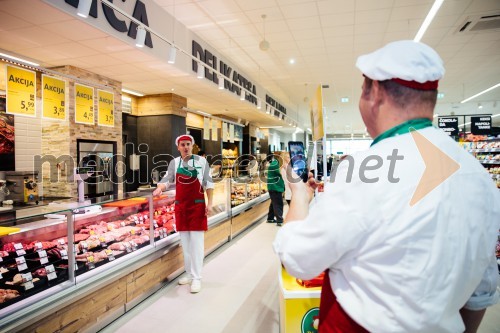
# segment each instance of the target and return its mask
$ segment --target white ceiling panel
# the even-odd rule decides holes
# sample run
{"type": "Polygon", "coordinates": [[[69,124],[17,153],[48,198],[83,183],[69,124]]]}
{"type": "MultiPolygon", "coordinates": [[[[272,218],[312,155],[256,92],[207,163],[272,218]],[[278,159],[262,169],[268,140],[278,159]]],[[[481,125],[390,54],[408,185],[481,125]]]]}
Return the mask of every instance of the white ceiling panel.
{"type": "Polygon", "coordinates": [[[318,10],[321,15],[334,14],[339,14],[353,12],[355,11],[355,1],[335,0],[327,0],[323,1],[318,1],[317,6],[318,6],[318,10]]]}
{"type": "Polygon", "coordinates": [[[8,13],[34,25],[41,25],[47,23],[60,22],[72,19],[67,14],[41,1],[25,0],[1,0],[1,8],[3,11],[8,13]]]}
{"type": "Polygon", "coordinates": [[[348,12],[350,13],[338,14],[334,14],[322,15],[322,12],[320,15],[321,26],[326,29],[344,25],[354,25],[355,21],[355,17],[354,12],[348,12]]]}
{"type": "Polygon", "coordinates": [[[362,24],[379,23],[381,22],[387,25],[387,23],[390,19],[392,10],[390,8],[387,8],[383,9],[365,11],[362,11],[356,12],[355,19],[355,23],[358,24],[362,24]]]}
{"type": "Polygon", "coordinates": [[[32,23],[26,21],[16,16],[11,15],[8,13],[4,11],[0,11],[0,17],[2,18],[0,21],[0,32],[1,32],[18,29],[28,27],[32,25],[32,23]]]}
{"type": "Polygon", "coordinates": [[[310,17],[316,17],[318,14],[317,8],[315,5],[308,2],[303,2],[299,4],[290,5],[286,5],[282,6],[280,2],[280,8],[286,20],[287,19],[303,18],[310,17]]]}

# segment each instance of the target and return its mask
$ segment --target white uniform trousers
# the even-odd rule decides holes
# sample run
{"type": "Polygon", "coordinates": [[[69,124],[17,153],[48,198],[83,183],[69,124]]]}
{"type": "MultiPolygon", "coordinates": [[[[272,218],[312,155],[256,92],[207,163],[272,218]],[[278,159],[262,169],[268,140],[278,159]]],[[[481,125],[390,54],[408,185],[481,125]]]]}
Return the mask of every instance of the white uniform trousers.
{"type": "Polygon", "coordinates": [[[183,252],[185,269],[188,277],[194,280],[201,280],[202,276],[201,277],[204,255],[204,231],[179,231],[180,238],[183,252]]]}

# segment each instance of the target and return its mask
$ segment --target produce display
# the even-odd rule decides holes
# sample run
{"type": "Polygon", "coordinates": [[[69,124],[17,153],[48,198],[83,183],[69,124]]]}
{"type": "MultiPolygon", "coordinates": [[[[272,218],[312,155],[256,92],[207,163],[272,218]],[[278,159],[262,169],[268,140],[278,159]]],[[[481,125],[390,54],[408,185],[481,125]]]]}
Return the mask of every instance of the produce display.
{"type": "Polygon", "coordinates": [[[469,141],[463,142],[459,142],[460,146],[472,154],[486,169],[491,175],[493,180],[496,184],[499,189],[500,187],[500,139],[491,139],[489,140],[483,136],[466,136],[469,141]],[[481,140],[477,139],[480,138],[481,140]]]}
{"type": "MultiPolygon", "coordinates": [[[[73,246],[69,246],[67,237],[60,237],[50,240],[28,240],[3,242],[0,237],[0,309],[67,280],[69,275],[67,270],[75,268],[75,275],[79,275],[134,251],[151,243],[150,230],[151,225],[149,207],[145,210],[128,214],[118,214],[115,218],[124,218],[111,221],[97,221],[82,222],[75,232],[73,246]],[[68,251],[75,251],[76,264],[74,268],[68,267],[68,251]]],[[[174,204],[165,204],[155,208],[153,222],[155,241],[176,232],[175,225],[174,204]]]]}

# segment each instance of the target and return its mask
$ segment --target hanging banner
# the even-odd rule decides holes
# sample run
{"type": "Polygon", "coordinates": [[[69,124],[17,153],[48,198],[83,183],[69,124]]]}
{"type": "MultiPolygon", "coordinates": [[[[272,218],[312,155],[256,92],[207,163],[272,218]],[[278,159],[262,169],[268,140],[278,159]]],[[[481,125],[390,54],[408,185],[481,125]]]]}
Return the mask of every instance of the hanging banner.
{"type": "Polygon", "coordinates": [[[218,139],[218,133],[217,123],[219,122],[213,119],[211,120],[212,124],[212,141],[217,141],[218,139]]]}
{"type": "Polygon", "coordinates": [[[88,86],[77,84],[75,82],[75,123],[86,124],[94,125],[94,92],[93,88],[88,86]]]}
{"type": "Polygon", "coordinates": [[[35,72],[7,65],[7,76],[6,80],[7,84],[6,105],[6,113],[32,117],[36,117],[36,105],[35,101],[36,91],[36,74],[35,72]]]}
{"type": "Polygon", "coordinates": [[[210,140],[210,118],[204,117],[204,124],[203,139],[206,140],[210,140]]]}
{"type": "Polygon", "coordinates": [[[222,135],[221,133],[222,139],[221,137],[222,142],[228,141],[228,133],[227,126],[228,124],[224,122],[222,122],[222,129],[221,131],[222,135]]]}
{"type": "Polygon", "coordinates": [[[114,93],[98,89],[98,126],[114,127],[114,93]]]}
{"type": "Polygon", "coordinates": [[[235,136],[234,125],[235,124],[229,124],[229,141],[232,143],[234,143],[235,136]]]}
{"type": "Polygon", "coordinates": [[[313,141],[317,141],[322,139],[324,135],[323,111],[322,91],[322,87],[320,84],[317,89],[314,97],[310,103],[310,108],[311,124],[313,141]]]}
{"type": "Polygon", "coordinates": [[[65,81],[43,74],[42,75],[42,118],[48,119],[59,120],[66,120],[66,117],[65,86],[66,85],[65,81]]]}

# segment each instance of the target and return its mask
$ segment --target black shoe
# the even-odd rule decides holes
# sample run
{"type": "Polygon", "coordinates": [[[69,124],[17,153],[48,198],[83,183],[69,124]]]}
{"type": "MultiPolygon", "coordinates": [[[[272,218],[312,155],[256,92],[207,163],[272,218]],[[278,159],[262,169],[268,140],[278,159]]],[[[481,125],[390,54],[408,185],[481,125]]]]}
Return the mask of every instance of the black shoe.
{"type": "Polygon", "coordinates": [[[265,222],[270,223],[277,223],[273,220],[268,220],[265,222]]]}
{"type": "Polygon", "coordinates": [[[282,223],[278,222],[277,225],[279,227],[283,226],[282,225],[282,223]]]}

